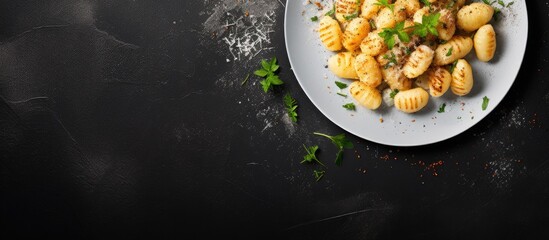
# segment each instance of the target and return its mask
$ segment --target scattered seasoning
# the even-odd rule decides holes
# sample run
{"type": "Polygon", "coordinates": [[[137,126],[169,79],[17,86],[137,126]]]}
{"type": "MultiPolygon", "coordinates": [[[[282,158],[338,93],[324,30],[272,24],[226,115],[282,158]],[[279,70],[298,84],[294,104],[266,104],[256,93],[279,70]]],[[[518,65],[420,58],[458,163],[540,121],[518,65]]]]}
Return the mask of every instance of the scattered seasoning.
{"type": "Polygon", "coordinates": [[[311,21],[315,22],[318,21],[318,17],[317,16],[313,16],[312,18],[311,16],[311,21]]]}
{"type": "Polygon", "coordinates": [[[314,2],[314,4],[318,7],[316,8],[320,11],[321,9],[322,11],[324,7],[323,6],[321,3],[317,1],[318,2],[314,2]]]}
{"type": "Polygon", "coordinates": [[[339,93],[335,93],[338,95],[346,98],[348,96],[345,94],[341,93],[337,92],[339,93]]]}
{"type": "Polygon", "coordinates": [[[241,86],[242,86],[247,83],[247,82],[249,78],[250,74],[247,74],[246,79],[245,77],[244,81],[241,82],[241,86]]]}
{"type": "Polygon", "coordinates": [[[381,116],[379,119],[380,123],[383,123],[384,121],[384,120],[381,116]]]}

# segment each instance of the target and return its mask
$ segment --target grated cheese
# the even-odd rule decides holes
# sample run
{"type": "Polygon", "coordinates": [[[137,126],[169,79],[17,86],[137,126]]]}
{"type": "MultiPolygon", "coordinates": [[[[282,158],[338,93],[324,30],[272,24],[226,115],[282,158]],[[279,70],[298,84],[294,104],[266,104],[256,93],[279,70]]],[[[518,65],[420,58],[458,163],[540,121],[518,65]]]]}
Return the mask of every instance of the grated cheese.
{"type": "Polygon", "coordinates": [[[245,18],[243,16],[237,17],[227,11],[228,19],[223,27],[227,29],[228,35],[222,38],[223,42],[227,45],[229,51],[234,61],[239,61],[245,59],[250,60],[261,52],[273,49],[273,47],[268,47],[271,43],[270,34],[274,32],[273,28],[276,21],[274,17],[274,10],[258,17],[250,14],[249,17],[245,18]]]}

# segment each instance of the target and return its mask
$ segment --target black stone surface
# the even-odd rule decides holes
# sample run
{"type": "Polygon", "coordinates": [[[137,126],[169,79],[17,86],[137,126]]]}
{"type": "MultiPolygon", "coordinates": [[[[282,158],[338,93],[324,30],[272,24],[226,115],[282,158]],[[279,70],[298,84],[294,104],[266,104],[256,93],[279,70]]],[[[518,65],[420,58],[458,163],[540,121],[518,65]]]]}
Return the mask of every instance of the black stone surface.
{"type": "MultiPolygon", "coordinates": [[[[471,129],[447,141],[423,147],[398,148],[375,144],[350,135],[356,149],[346,151],[342,167],[336,167],[331,161],[336,152],[330,142],[311,135],[315,131],[337,134],[343,132],[314,107],[295,79],[286,55],[283,30],[284,14],[283,1],[252,1],[253,7],[271,7],[275,21],[269,49],[250,60],[226,61],[229,54],[222,40],[227,33],[223,29],[211,30],[206,21],[223,19],[223,5],[242,5],[245,1],[121,0],[29,0],[25,1],[0,1],[0,233],[3,239],[53,236],[74,239],[204,239],[209,236],[237,239],[547,239],[549,235],[549,165],[547,156],[549,123],[549,44],[549,7],[545,1],[528,1],[529,37],[525,59],[516,82],[501,104],[486,118],[471,129]],[[240,82],[257,67],[260,59],[276,56],[281,64],[280,77],[287,83],[271,93],[263,94],[255,77],[241,87],[240,82]],[[329,165],[325,177],[316,183],[312,166],[299,164],[305,154],[301,144],[321,146],[319,157],[329,165]],[[281,101],[284,92],[290,92],[298,100],[300,120],[297,125],[288,124],[281,101]]],[[[232,13],[244,15],[243,7],[235,7],[232,13]]]]}

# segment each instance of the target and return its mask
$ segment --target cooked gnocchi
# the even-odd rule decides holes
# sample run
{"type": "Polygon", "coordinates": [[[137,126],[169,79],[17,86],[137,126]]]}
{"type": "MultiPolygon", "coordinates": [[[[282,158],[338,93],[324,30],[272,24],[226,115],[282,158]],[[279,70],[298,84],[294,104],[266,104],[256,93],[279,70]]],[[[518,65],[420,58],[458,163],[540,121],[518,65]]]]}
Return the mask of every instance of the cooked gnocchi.
{"type": "Polygon", "coordinates": [[[494,8],[490,5],[478,2],[468,3],[464,0],[335,0],[335,13],[331,16],[326,16],[321,19],[318,31],[322,43],[327,50],[335,52],[328,60],[328,69],[337,77],[351,80],[349,93],[358,104],[372,110],[378,109],[382,105],[395,108],[405,113],[414,113],[424,109],[431,97],[438,98],[449,92],[457,96],[464,96],[471,92],[474,84],[473,69],[465,58],[473,49],[478,60],[486,62],[492,60],[496,52],[496,33],[490,22],[494,14],[494,8]]]}

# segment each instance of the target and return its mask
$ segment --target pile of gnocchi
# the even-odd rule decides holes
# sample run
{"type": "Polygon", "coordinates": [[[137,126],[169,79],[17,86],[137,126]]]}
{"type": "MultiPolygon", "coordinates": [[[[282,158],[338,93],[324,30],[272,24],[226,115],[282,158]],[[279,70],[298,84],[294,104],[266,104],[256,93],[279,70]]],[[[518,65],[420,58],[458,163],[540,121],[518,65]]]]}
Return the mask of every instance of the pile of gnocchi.
{"type": "Polygon", "coordinates": [[[494,14],[494,7],[480,2],[467,3],[463,0],[335,0],[333,10],[320,19],[318,31],[322,43],[326,49],[335,53],[328,60],[328,69],[338,77],[353,80],[349,87],[349,93],[360,105],[372,110],[378,109],[383,102],[405,113],[412,113],[422,110],[427,104],[430,97],[440,97],[449,90],[459,96],[467,95],[474,85],[472,66],[463,58],[474,49],[478,59],[485,62],[490,61],[494,56],[496,49],[496,34],[490,22],[494,14]],[[420,34],[423,27],[426,32],[420,34]],[[430,21],[431,26],[423,21],[430,21]]]}

